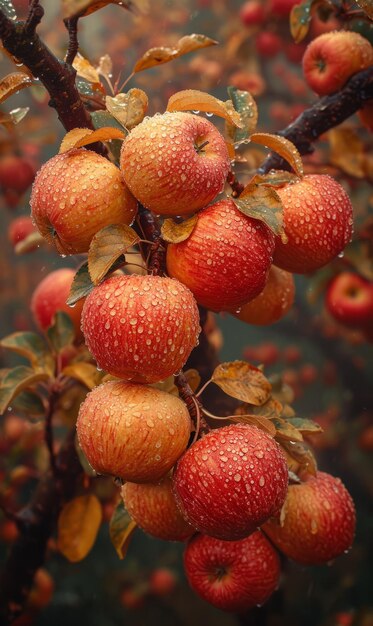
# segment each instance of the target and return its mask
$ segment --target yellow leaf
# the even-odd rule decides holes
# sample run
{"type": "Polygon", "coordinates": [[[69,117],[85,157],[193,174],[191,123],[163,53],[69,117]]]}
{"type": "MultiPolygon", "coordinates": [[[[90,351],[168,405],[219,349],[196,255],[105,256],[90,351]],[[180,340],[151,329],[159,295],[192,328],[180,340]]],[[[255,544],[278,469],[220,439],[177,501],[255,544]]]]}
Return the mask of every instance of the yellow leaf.
{"type": "Polygon", "coordinates": [[[163,223],[161,229],[161,233],[162,237],[166,242],[171,243],[179,243],[186,240],[191,234],[198,220],[198,215],[196,214],[190,218],[179,223],[176,222],[172,219],[166,219],[163,223]]]}
{"type": "Polygon", "coordinates": [[[227,106],[224,102],[207,93],[196,90],[184,90],[176,93],[171,96],[168,102],[167,111],[201,111],[217,115],[232,123],[239,128],[242,126],[239,113],[232,108],[227,106]]]}
{"type": "Polygon", "coordinates": [[[293,143],[282,136],[265,133],[256,133],[251,135],[250,140],[255,143],[263,145],[279,154],[284,159],[289,163],[297,175],[297,176],[302,177],[304,172],[302,160],[299,152],[293,143]]]}
{"type": "Polygon", "coordinates": [[[194,393],[196,392],[201,382],[201,378],[199,372],[195,369],[189,369],[183,373],[189,385],[194,393]]]}
{"type": "Polygon", "coordinates": [[[76,70],[77,74],[89,82],[94,83],[99,83],[100,81],[98,71],[92,66],[88,60],[83,57],[79,52],[74,59],[73,66],[76,70]]]}
{"type": "Polygon", "coordinates": [[[262,430],[266,432],[271,436],[274,437],[276,433],[276,429],[272,422],[267,418],[250,414],[235,415],[235,416],[231,418],[233,422],[237,423],[248,424],[253,425],[262,430]]]}
{"type": "Polygon", "coordinates": [[[136,12],[145,12],[148,8],[148,0],[62,0],[62,10],[64,19],[69,19],[75,17],[84,17],[110,4],[114,4],[131,11],[136,12]]]}
{"type": "Polygon", "coordinates": [[[211,380],[221,388],[224,392],[233,397],[247,403],[255,405],[262,405],[268,400],[271,394],[271,385],[262,372],[257,368],[244,361],[234,361],[220,364],[215,370],[212,376],[211,380]]]}
{"type": "Polygon", "coordinates": [[[71,562],[78,562],[85,558],[93,546],[102,521],[102,508],[100,503],[96,496],[91,494],[74,498],[63,507],[58,519],[58,537],[57,542],[59,551],[71,562]]]}
{"type": "Polygon", "coordinates": [[[109,532],[111,541],[120,559],[124,558],[126,554],[130,540],[134,531],[136,528],[136,524],[130,517],[122,501],[117,506],[110,521],[109,532]]]}
{"type": "Polygon", "coordinates": [[[22,89],[31,85],[33,81],[27,74],[20,72],[15,72],[9,74],[3,78],[0,82],[0,102],[2,102],[12,95],[14,93],[22,89]]]}
{"type": "Polygon", "coordinates": [[[145,92],[140,89],[135,88],[124,94],[118,94],[116,97],[106,96],[106,107],[110,114],[124,127],[129,130],[130,130],[137,125],[144,119],[148,106],[148,98],[145,92]]]}
{"type": "Polygon", "coordinates": [[[100,230],[93,238],[91,242],[88,254],[88,267],[90,276],[94,284],[98,284],[110,269],[115,261],[131,247],[139,241],[139,237],[135,231],[129,226],[122,224],[117,224],[108,226],[100,230]]]}
{"type": "Polygon", "coordinates": [[[113,139],[124,139],[126,135],[123,131],[112,127],[104,127],[94,131],[87,128],[76,128],[68,132],[65,136],[60,147],[59,154],[66,152],[71,149],[85,146],[100,141],[107,141],[113,139]]]}
{"type": "Polygon", "coordinates": [[[72,363],[72,364],[65,367],[62,372],[62,375],[72,378],[84,384],[87,388],[92,389],[96,387],[100,383],[102,379],[102,373],[98,371],[96,367],[92,364],[81,361],[81,362],[72,363]]]}
{"type": "Polygon", "coordinates": [[[193,34],[182,37],[175,47],[157,47],[149,49],[136,63],[133,70],[133,73],[137,73],[146,69],[162,64],[167,63],[183,55],[193,51],[213,45],[216,45],[218,42],[210,38],[200,34],[193,34]]]}
{"type": "Polygon", "coordinates": [[[365,178],[365,148],[364,143],[352,129],[348,128],[336,128],[328,131],[328,136],[330,147],[330,162],[349,175],[358,178],[365,178]]]}

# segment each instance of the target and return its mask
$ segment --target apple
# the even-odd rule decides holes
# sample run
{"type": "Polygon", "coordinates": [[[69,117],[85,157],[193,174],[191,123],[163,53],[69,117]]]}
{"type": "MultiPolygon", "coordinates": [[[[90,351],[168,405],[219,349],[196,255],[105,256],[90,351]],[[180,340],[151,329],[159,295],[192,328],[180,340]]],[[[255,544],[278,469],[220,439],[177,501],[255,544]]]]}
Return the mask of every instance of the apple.
{"type": "Polygon", "coordinates": [[[345,325],[354,328],[359,328],[373,325],[373,282],[353,272],[344,271],[333,278],[329,283],[326,291],[325,304],[328,311],[335,319],[345,325]]]}
{"type": "Polygon", "coordinates": [[[287,59],[291,62],[296,64],[301,63],[307,46],[303,43],[287,42],[285,45],[285,54],[287,59]]]}
{"type": "Polygon", "coordinates": [[[90,243],[94,235],[104,227],[113,224],[130,224],[134,218],[137,206],[136,201],[127,188],[117,167],[105,158],[92,151],[81,148],[69,150],[52,158],[44,164],[37,174],[33,187],[30,202],[32,216],[42,236],[48,241],[55,244],[61,254],[72,254],[88,252],[90,243]]]}
{"type": "Polygon", "coordinates": [[[294,300],[295,290],[294,280],[292,274],[286,271],[272,265],[270,269],[267,282],[261,293],[255,298],[242,306],[238,313],[233,312],[233,315],[239,319],[250,324],[261,325],[269,325],[279,320],[285,316],[292,306],[294,300]]]}
{"type": "Polygon", "coordinates": [[[174,572],[167,568],[163,567],[159,567],[151,573],[149,580],[149,591],[154,595],[159,597],[163,597],[171,594],[175,590],[177,583],[177,579],[174,572]]]}
{"type": "Polygon", "coordinates": [[[93,289],[87,298],[83,308],[82,319],[82,327],[87,346],[101,368],[117,377],[138,382],[158,382],[177,372],[183,366],[196,344],[200,330],[198,308],[192,293],[178,281],[167,277],[130,275],[115,275],[93,289]]]}
{"type": "Polygon", "coordinates": [[[79,444],[90,464],[97,473],[113,475],[132,482],[145,483],[161,479],[169,471],[186,448],[191,433],[191,422],[186,405],[177,397],[155,388],[131,383],[110,381],[100,385],[88,394],[80,408],[77,423],[77,432],[79,444]]]}
{"type": "Polygon", "coordinates": [[[322,34],[310,42],[303,57],[303,71],[306,82],[317,94],[321,96],[333,93],[339,90],[353,74],[370,66],[373,62],[373,48],[368,40],[358,33],[350,31],[340,31],[322,34]]]}
{"type": "Polygon", "coordinates": [[[54,317],[57,311],[62,311],[68,314],[74,325],[76,337],[79,341],[82,337],[80,326],[84,300],[79,300],[74,307],[69,307],[66,303],[75,274],[74,270],[70,268],[61,268],[50,273],[42,279],[32,294],[30,307],[34,321],[40,330],[45,331],[52,325],[54,317]]]}
{"type": "Polygon", "coordinates": [[[353,500],[340,479],[323,472],[317,472],[316,477],[306,473],[301,484],[290,485],[280,520],[269,520],[263,527],[264,531],[275,545],[287,556],[295,561],[307,565],[326,563],[349,549],[353,541],[355,529],[355,510],[353,500]]]}
{"type": "Polygon", "coordinates": [[[191,113],[177,112],[173,113],[158,114],[151,118],[147,118],[132,130],[123,143],[120,162],[124,178],[129,188],[137,199],[146,207],[157,214],[166,215],[181,215],[190,214],[204,207],[222,191],[230,166],[230,160],[224,139],[215,126],[208,120],[191,113]]]}
{"type": "MultiPolygon", "coordinates": [[[[9,225],[8,232],[8,238],[14,247],[20,242],[27,238],[31,233],[37,232],[37,228],[33,223],[31,217],[27,216],[19,216],[11,221],[9,225]]],[[[35,249],[37,248],[38,244],[35,244],[35,249]]]]}
{"type": "Polygon", "coordinates": [[[280,37],[275,33],[268,31],[262,31],[256,36],[255,43],[256,49],[259,54],[264,57],[271,58],[276,56],[281,51],[282,47],[282,42],[280,37]]]}
{"type": "Polygon", "coordinates": [[[274,244],[274,236],[264,223],[246,216],[238,210],[232,200],[226,199],[211,205],[199,213],[197,222],[189,238],[177,244],[169,244],[167,250],[167,272],[183,283],[191,290],[199,304],[214,311],[230,310],[254,298],[263,290],[272,260],[274,244]]]}
{"type": "Polygon", "coordinates": [[[179,460],[173,476],[175,496],[184,517],[200,532],[224,540],[234,540],[246,537],[271,516],[279,512],[286,496],[288,480],[288,471],[285,458],[279,445],[266,433],[253,426],[237,424],[213,430],[193,444],[179,460]]]}
{"type": "Polygon", "coordinates": [[[5,190],[10,190],[16,192],[20,196],[30,187],[35,177],[35,169],[31,163],[22,157],[10,155],[0,159],[0,186],[5,190]]]}
{"type": "Polygon", "coordinates": [[[287,18],[289,16],[292,9],[295,5],[300,4],[299,0],[270,0],[270,11],[274,16],[287,18]]]}
{"type": "Polygon", "coordinates": [[[188,582],[195,592],[205,600],[220,609],[231,612],[239,613],[264,603],[272,594],[279,585],[280,571],[280,563],[278,554],[260,531],[255,531],[250,536],[238,541],[225,541],[199,534],[194,537],[189,541],[184,554],[184,566],[188,582]]]}
{"type": "Polygon", "coordinates": [[[33,584],[27,603],[27,608],[37,609],[39,610],[45,607],[50,603],[54,589],[54,583],[53,579],[47,570],[43,568],[39,568],[36,572],[33,584]]]}
{"type": "Polygon", "coordinates": [[[328,175],[307,175],[294,184],[288,184],[276,190],[282,200],[285,232],[288,238],[288,243],[283,243],[280,237],[277,237],[274,255],[274,264],[288,271],[302,274],[314,271],[324,266],[341,253],[351,238],[353,221],[352,212],[352,207],[349,197],[341,185],[328,175]]]}
{"type": "Polygon", "coordinates": [[[317,13],[312,15],[312,18],[310,26],[310,32],[312,39],[316,37],[325,33],[338,30],[340,27],[340,23],[338,19],[333,15],[329,16],[327,21],[321,20],[317,13]]]}
{"type": "Polygon", "coordinates": [[[249,26],[262,24],[265,20],[267,13],[266,7],[261,1],[257,0],[249,0],[241,6],[239,13],[239,17],[244,26],[249,26]]]}
{"type": "Polygon", "coordinates": [[[197,531],[183,518],[177,505],[172,489],[172,480],[171,476],[166,476],[158,483],[137,484],[135,483],[127,482],[122,488],[121,494],[126,508],[131,517],[143,531],[157,538],[172,541],[183,541],[197,531]]]}
{"type": "Polygon", "coordinates": [[[264,342],[260,344],[252,346],[253,345],[248,346],[244,348],[243,355],[246,360],[250,362],[255,361],[267,367],[277,362],[280,356],[280,352],[278,346],[272,342],[264,342]]]}

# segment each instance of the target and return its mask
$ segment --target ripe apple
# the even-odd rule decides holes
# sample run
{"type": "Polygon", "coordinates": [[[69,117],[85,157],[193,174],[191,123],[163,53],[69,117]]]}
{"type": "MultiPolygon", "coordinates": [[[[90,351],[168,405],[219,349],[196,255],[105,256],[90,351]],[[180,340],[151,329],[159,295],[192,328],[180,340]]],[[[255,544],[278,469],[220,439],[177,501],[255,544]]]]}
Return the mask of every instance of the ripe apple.
{"type": "Polygon", "coordinates": [[[102,384],[89,393],[80,408],[77,423],[77,432],[79,444],[92,467],[97,473],[117,476],[127,481],[142,483],[159,480],[169,471],[186,448],[190,436],[191,426],[190,418],[186,405],[177,397],[150,386],[111,381],[102,384]]]}
{"type": "MultiPolygon", "coordinates": [[[[8,238],[14,247],[19,243],[28,237],[31,233],[38,232],[36,227],[29,216],[19,216],[11,221],[8,230],[8,238]]],[[[34,247],[29,249],[29,251],[38,247],[37,242],[34,247]]]]}
{"type": "Polygon", "coordinates": [[[331,280],[327,288],[325,301],[326,307],[330,314],[338,321],[347,326],[358,328],[365,327],[373,324],[373,283],[355,273],[346,271],[340,273],[331,280]]]}
{"type": "Polygon", "coordinates": [[[158,382],[177,372],[183,366],[196,344],[200,330],[198,308],[192,294],[184,285],[170,278],[150,275],[144,276],[135,275],[127,276],[115,275],[93,289],[87,298],[82,312],[82,327],[87,346],[102,369],[117,377],[138,382],[158,382]]]}
{"type": "Polygon", "coordinates": [[[269,520],[263,527],[264,531],[275,545],[288,557],[300,563],[307,565],[326,563],[350,548],[353,542],[355,527],[355,509],[351,496],[342,483],[340,479],[323,472],[317,472],[316,477],[307,474],[301,484],[290,485],[281,516],[281,520],[269,520]]]}
{"type": "Polygon", "coordinates": [[[283,205],[284,213],[284,228],[289,241],[285,244],[277,236],[274,257],[274,263],[286,271],[303,274],[314,271],[324,266],[337,256],[351,239],[353,221],[352,214],[352,207],[349,197],[341,185],[328,175],[306,175],[298,182],[277,189],[283,205]]]}
{"type": "Polygon", "coordinates": [[[69,307],[66,303],[75,274],[74,270],[70,268],[61,268],[50,273],[38,284],[32,295],[30,308],[35,322],[39,329],[44,331],[52,325],[54,316],[57,311],[62,311],[68,314],[73,322],[77,339],[81,339],[82,335],[80,327],[83,304],[83,300],[81,300],[73,307],[69,307]]]}
{"type": "Polygon", "coordinates": [[[163,597],[171,594],[175,590],[177,583],[177,579],[174,572],[169,569],[164,567],[160,567],[153,571],[150,576],[149,581],[149,591],[154,595],[159,597],[163,597]]]}
{"type": "Polygon", "coordinates": [[[322,34],[310,42],[303,57],[303,71],[306,82],[317,94],[321,96],[333,93],[339,90],[353,74],[370,66],[373,62],[373,48],[368,40],[358,33],[350,31],[340,31],[322,34]]]}
{"type": "Polygon", "coordinates": [[[257,605],[261,605],[268,599],[278,586],[280,575],[280,562],[277,553],[268,541],[260,531],[255,531],[250,536],[238,541],[226,541],[199,534],[194,537],[189,541],[184,554],[184,566],[188,582],[195,592],[205,600],[220,609],[236,613],[245,611],[257,605]]]}
{"type": "Polygon", "coordinates": [[[146,207],[157,214],[166,215],[183,215],[192,213],[207,205],[222,191],[230,166],[229,156],[224,139],[215,126],[206,119],[190,113],[178,112],[159,115],[146,119],[132,130],[123,143],[120,162],[125,181],[136,198],[146,207]]]}
{"type": "Polygon", "coordinates": [[[5,190],[10,190],[16,192],[20,196],[30,187],[35,177],[35,169],[31,163],[23,158],[15,155],[9,155],[11,156],[6,156],[0,159],[0,186],[5,190]]]}
{"type": "Polygon", "coordinates": [[[183,518],[177,505],[172,489],[172,477],[166,476],[158,483],[139,484],[128,482],[122,487],[121,493],[126,508],[128,512],[137,525],[147,533],[157,538],[172,541],[183,541],[197,531],[183,518]]]}
{"type": "Polygon", "coordinates": [[[41,234],[47,241],[54,243],[61,254],[73,254],[87,252],[92,238],[100,229],[111,224],[130,224],[135,216],[137,203],[123,181],[119,169],[111,162],[92,151],[80,148],[60,154],[47,161],[38,172],[33,187],[30,201],[32,216],[41,234]]]}
{"type": "Polygon", "coordinates": [[[239,16],[242,23],[246,26],[258,25],[263,23],[266,17],[267,13],[266,7],[263,3],[258,0],[247,0],[241,7],[239,12],[239,16]]]}
{"type": "Polygon", "coordinates": [[[293,7],[297,4],[299,4],[299,0],[271,0],[270,5],[270,11],[274,16],[287,18],[289,15],[293,7]]]}
{"type": "Polygon", "coordinates": [[[237,424],[210,431],[204,438],[199,440],[191,446],[178,462],[173,478],[176,499],[185,518],[199,531],[217,538],[228,540],[234,540],[246,537],[271,516],[278,513],[286,497],[288,478],[288,471],[285,458],[278,444],[266,433],[253,426],[237,424]]]}
{"type": "Polygon", "coordinates": [[[285,316],[290,309],[294,301],[295,289],[294,280],[292,274],[286,271],[272,265],[270,269],[267,282],[262,292],[255,298],[241,307],[238,313],[233,312],[233,315],[239,319],[250,324],[261,325],[269,325],[279,320],[285,316]]]}
{"type": "Polygon", "coordinates": [[[271,263],[275,237],[264,223],[244,215],[236,207],[232,200],[225,199],[206,208],[199,213],[197,223],[188,239],[176,244],[169,244],[167,250],[167,269],[169,274],[182,282],[191,290],[199,304],[214,311],[228,310],[239,306],[255,297],[263,290],[271,263]]]}
{"type": "Polygon", "coordinates": [[[268,31],[262,31],[256,36],[255,43],[256,49],[259,54],[264,57],[271,58],[276,56],[281,51],[282,47],[282,42],[280,37],[275,33],[268,31]]]}

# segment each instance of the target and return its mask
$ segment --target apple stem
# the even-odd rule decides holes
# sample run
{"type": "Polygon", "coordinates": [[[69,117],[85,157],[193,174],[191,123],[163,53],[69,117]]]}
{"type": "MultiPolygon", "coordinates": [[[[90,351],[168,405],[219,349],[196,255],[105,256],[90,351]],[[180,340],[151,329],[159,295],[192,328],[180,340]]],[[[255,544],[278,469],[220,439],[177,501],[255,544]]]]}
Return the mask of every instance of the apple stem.
{"type": "Polygon", "coordinates": [[[203,148],[207,146],[210,143],[207,139],[206,141],[199,145],[195,145],[195,149],[197,153],[199,153],[203,152],[203,148]]]}

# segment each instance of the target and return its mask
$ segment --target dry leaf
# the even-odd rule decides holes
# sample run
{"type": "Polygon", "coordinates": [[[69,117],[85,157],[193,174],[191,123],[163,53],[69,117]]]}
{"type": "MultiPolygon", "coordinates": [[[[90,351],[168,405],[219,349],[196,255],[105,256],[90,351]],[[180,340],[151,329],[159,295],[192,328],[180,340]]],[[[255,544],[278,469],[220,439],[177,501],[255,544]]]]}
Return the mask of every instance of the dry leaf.
{"type": "Polygon", "coordinates": [[[129,130],[130,130],[137,125],[144,119],[148,106],[148,98],[145,92],[140,89],[135,88],[124,94],[119,94],[115,97],[107,96],[105,100],[107,110],[122,126],[129,130]]]}
{"type": "Polygon", "coordinates": [[[303,470],[315,476],[317,472],[317,462],[312,452],[304,442],[298,442],[282,441],[281,445],[286,452],[289,468],[297,473],[298,470],[303,470]]]}
{"type": "Polygon", "coordinates": [[[117,259],[139,241],[139,237],[135,231],[130,227],[124,224],[117,224],[108,226],[100,230],[93,238],[90,245],[88,255],[88,268],[91,279],[94,284],[98,284],[105,276],[117,259]]]}
{"type": "Polygon", "coordinates": [[[189,385],[193,392],[194,393],[195,393],[200,385],[201,381],[201,378],[199,372],[195,369],[189,369],[183,373],[189,385]]]}
{"type": "Polygon", "coordinates": [[[78,75],[79,76],[92,83],[99,83],[100,81],[98,71],[92,66],[88,60],[83,57],[79,52],[75,58],[73,62],[73,66],[76,70],[78,75]]]}
{"type": "Polygon", "coordinates": [[[224,102],[207,93],[195,90],[184,90],[176,93],[170,97],[167,107],[167,111],[201,111],[213,114],[223,118],[240,128],[242,124],[240,119],[240,115],[232,108],[228,108],[224,102]]]}
{"type": "Polygon", "coordinates": [[[295,441],[299,442],[303,441],[302,435],[298,430],[298,429],[283,419],[278,417],[276,417],[271,419],[276,429],[276,437],[281,441],[285,440],[286,441],[295,441]]]}
{"type": "Polygon", "coordinates": [[[328,136],[330,147],[330,162],[349,175],[358,178],[365,178],[365,156],[364,152],[365,148],[363,141],[359,137],[351,128],[336,128],[328,131],[328,136]]]}
{"type": "Polygon", "coordinates": [[[146,12],[148,8],[148,0],[62,0],[62,10],[64,19],[69,19],[75,17],[84,17],[110,4],[114,4],[131,11],[136,12],[146,12]]]}
{"type": "Polygon", "coordinates": [[[186,240],[191,235],[198,220],[198,215],[196,214],[190,218],[179,223],[176,222],[172,219],[166,219],[163,223],[161,229],[161,235],[164,240],[169,243],[179,243],[186,240]]]}
{"type": "Polygon", "coordinates": [[[111,541],[120,559],[124,558],[126,554],[130,540],[134,531],[136,528],[136,523],[132,520],[124,506],[123,501],[120,501],[116,508],[110,521],[109,532],[111,541]]]}
{"type": "Polygon", "coordinates": [[[273,188],[249,183],[242,193],[237,199],[231,198],[239,210],[246,215],[264,222],[276,235],[281,236],[282,240],[286,242],[286,237],[283,224],[283,206],[280,198],[273,188]]]}
{"type": "Polygon", "coordinates": [[[57,542],[59,551],[71,562],[78,562],[85,558],[93,546],[102,521],[102,508],[100,503],[95,495],[85,495],[74,498],[63,507],[58,519],[58,537],[57,542]]]}
{"type": "Polygon", "coordinates": [[[250,140],[255,143],[263,145],[279,154],[284,159],[289,163],[297,175],[297,176],[302,177],[304,172],[302,160],[299,152],[293,143],[281,136],[267,133],[256,133],[251,135],[250,140]]]}
{"type": "Polygon", "coordinates": [[[250,414],[241,414],[231,418],[233,422],[237,423],[248,424],[253,425],[262,430],[266,432],[271,436],[274,437],[276,433],[276,429],[273,423],[268,419],[264,417],[250,414]]]}
{"type": "Polygon", "coordinates": [[[101,382],[102,376],[101,372],[97,370],[97,367],[92,364],[82,361],[80,362],[73,363],[65,367],[62,372],[62,375],[68,377],[72,378],[84,384],[87,388],[92,390],[94,388],[101,382]]]}
{"type": "Polygon", "coordinates": [[[76,128],[68,132],[65,136],[60,147],[59,154],[66,152],[71,149],[85,146],[100,141],[107,141],[113,139],[125,139],[125,133],[118,129],[111,127],[104,127],[94,131],[87,128],[76,128]]]}
{"type": "Polygon", "coordinates": [[[234,361],[220,364],[215,370],[212,376],[211,380],[221,388],[224,392],[233,397],[244,402],[255,405],[262,405],[269,399],[271,392],[271,385],[262,372],[257,368],[244,361],[234,361]]]}
{"type": "Polygon", "coordinates": [[[133,70],[133,73],[137,73],[146,69],[162,64],[167,63],[183,55],[196,50],[217,44],[218,42],[210,38],[200,34],[193,34],[185,36],[180,39],[175,47],[157,47],[149,49],[136,63],[133,70]]]}
{"type": "Polygon", "coordinates": [[[20,72],[15,72],[9,74],[3,78],[0,82],[0,102],[2,102],[16,92],[26,87],[30,86],[33,82],[31,78],[27,74],[20,72]]]}

